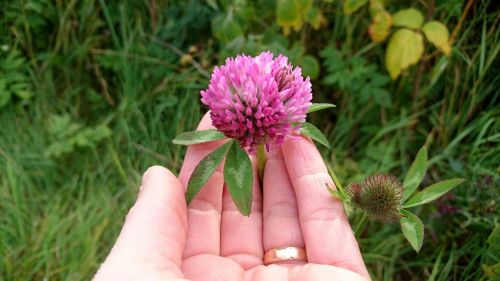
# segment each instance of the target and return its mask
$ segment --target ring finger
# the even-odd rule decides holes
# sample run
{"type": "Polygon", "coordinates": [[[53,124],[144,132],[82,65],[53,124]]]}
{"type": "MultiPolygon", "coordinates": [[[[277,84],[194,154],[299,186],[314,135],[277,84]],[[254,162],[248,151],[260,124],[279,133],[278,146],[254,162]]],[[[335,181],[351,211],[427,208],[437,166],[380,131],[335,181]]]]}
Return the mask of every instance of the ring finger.
{"type": "MultiPolygon", "coordinates": [[[[290,180],[287,172],[281,149],[267,158],[264,175],[263,218],[263,240],[264,250],[267,251],[277,248],[286,247],[304,247],[304,240],[302,236],[298,215],[297,200],[290,180]]],[[[296,263],[298,262],[287,261],[281,263],[296,263]]]]}

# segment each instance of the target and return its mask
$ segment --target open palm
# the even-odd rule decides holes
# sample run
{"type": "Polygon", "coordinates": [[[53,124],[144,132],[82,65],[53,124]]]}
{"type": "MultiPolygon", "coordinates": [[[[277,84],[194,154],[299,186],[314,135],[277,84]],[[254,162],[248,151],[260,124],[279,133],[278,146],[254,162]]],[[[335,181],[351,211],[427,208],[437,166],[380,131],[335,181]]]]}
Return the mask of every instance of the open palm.
{"type": "MultiPolygon", "coordinates": [[[[277,280],[369,280],[369,276],[360,254],[359,249],[341,203],[326,192],[325,184],[333,185],[318,151],[310,140],[296,137],[287,140],[280,151],[268,156],[264,176],[262,192],[257,179],[254,180],[254,195],[251,217],[244,217],[238,211],[224,187],[223,176],[220,167],[187,208],[185,201],[184,192],[190,175],[201,159],[223,143],[219,141],[189,146],[179,179],[166,169],[156,166],[149,169],[144,175],[138,200],[127,216],[126,222],[116,243],[94,280],[277,280]],[[263,265],[263,253],[270,249],[289,246],[306,247],[308,262],[263,265]]],[[[211,128],[210,118],[206,115],[199,125],[200,130],[211,128]]]]}

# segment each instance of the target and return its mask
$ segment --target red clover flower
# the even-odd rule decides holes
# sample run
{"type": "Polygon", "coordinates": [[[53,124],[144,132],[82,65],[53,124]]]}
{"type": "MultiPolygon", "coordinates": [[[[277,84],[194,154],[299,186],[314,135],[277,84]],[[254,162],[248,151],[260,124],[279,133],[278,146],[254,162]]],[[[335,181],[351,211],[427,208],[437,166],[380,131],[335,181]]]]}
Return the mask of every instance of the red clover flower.
{"type": "Polygon", "coordinates": [[[242,147],[246,148],[251,153],[255,153],[257,146],[264,145],[268,151],[282,144],[286,136],[295,132],[300,128],[300,124],[305,122],[307,111],[311,104],[312,94],[309,77],[303,79],[300,67],[293,67],[288,61],[287,57],[280,55],[273,59],[273,53],[265,52],[255,57],[240,55],[235,58],[228,58],[224,65],[215,68],[210,81],[209,88],[201,92],[202,102],[210,108],[213,125],[227,137],[237,139],[242,147]]]}

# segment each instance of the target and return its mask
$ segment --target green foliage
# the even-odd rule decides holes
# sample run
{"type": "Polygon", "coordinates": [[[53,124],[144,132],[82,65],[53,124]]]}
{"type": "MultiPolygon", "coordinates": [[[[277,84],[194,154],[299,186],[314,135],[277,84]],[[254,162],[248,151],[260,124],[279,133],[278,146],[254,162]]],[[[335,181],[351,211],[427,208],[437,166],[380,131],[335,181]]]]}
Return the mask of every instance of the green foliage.
{"type": "MultiPolygon", "coordinates": [[[[416,206],[426,204],[439,198],[458,185],[465,181],[462,179],[457,179],[445,180],[431,185],[418,193],[409,199],[406,199],[413,194],[424,177],[427,169],[427,150],[423,146],[419,151],[415,159],[409,169],[402,186],[393,175],[378,174],[367,177],[362,184],[350,184],[348,192],[348,198],[328,187],[329,192],[335,197],[341,199],[344,203],[351,204],[367,213],[363,215],[363,224],[357,225],[361,227],[356,229],[355,233],[359,234],[365,223],[364,220],[367,214],[373,218],[381,220],[392,220],[397,212],[396,219],[400,216],[400,223],[403,234],[410,243],[415,251],[419,252],[423,242],[424,225],[418,216],[405,209],[416,206]]],[[[336,174],[330,173],[333,177],[336,174]]]]}
{"type": "Polygon", "coordinates": [[[353,94],[361,103],[365,103],[371,100],[379,105],[390,106],[391,102],[391,98],[385,87],[389,81],[386,76],[378,72],[376,66],[368,63],[366,59],[360,56],[348,56],[334,47],[327,47],[320,53],[324,59],[324,63],[328,74],[324,77],[322,82],[326,85],[330,85],[349,94],[353,94]]]}
{"type": "Polygon", "coordinates": [[[484,275],[488,278],[494,280],[500,278],[500,255],[498,254],[500,251],[500,224],[496,224],[495,228],[493,230],[487,240],[488,248],[486,252],[487,256],[486,261],[482,266],[482,270],[484,271],[484,275]]]}
{"type": "Polygon", "coordinates": [[[230,42],[243,35],[243,31],[241,27],[237,21],[234,17],[232,13],[222,14],[216,17],[212,22],[212,29],[214,32],[214,37],[221,41],[222,43],[226,43],[230,42]]]}
{"type": "MultiPolygon", "coordinates": [[[[407,173],[403,184],[404,188],[403,204],[402,208],[408,208],[428,203],[442,196],[453,188],[465,181],[462,179],[454,179],[442,181],[431,185],[410,198],[408,199],[415,191],[424,178],[428,165],[427,160],[427,150],[424,145],[419,151],[407,173]]],[[[402,218],[400,220],[402,230],[405,237],[410,243],[415,251],[419,252],[423,242],[424,227],[422,222],[419,217],[404,209],[401,209],[402,218]]]]}
{"type": "Polygon", "coordinates": [[[9,50],[0,50],[0,108],[6,105],[15,97],[19,98],[22,101],[27,102],[33,95],[31,89],[32,87],[30,78],[28,73],[29,69],[28,65],[24,57],[22,57],[20,53],[15,50],[7,51],[9,50]]]}
{"type": "MultiPolygon", "coordinates": [[[[429,21],[422,27],[424,21],[424,17],[420,11],[414,8],[409,8],[401,10],[391,15],[385,10],[384,1],[378,0],[370,0],[370,13],[372,17],[372,22],[368,29],[368,32],[373,42],[382,42],[388,37],[391,26],[400,27],[391,37],[386,52],[385,61],[386,67],[392,79],[396,79],[401,73],[404,70],[420,61],[424,50],[423,39],[421,33],[422,32],[426,35],[427,39],[446,55],[449,55],[451,49],[448,31],[445,25],[438,21],[429,21]]],[[[369,1],[365,0],[345,0],[343,4],[344,14],[351,14],[357,11],[369,1]]]]}
{"type": "Polygon", "coordinates": [[[318,29],[321,23],[323,18],[321,12],[317,7],[313,7],[313,0],[277,0],[276,5],[276,20],[277,24],[281,26],[285,35],[289,35],[292,28],[294,31],[298,31],[302,28],[304,21],[308,23],[316,29],[318,29]]]}
{"type": "Polygon", "coordinates": [[[46,149],[45,154],[50,157],[59,157],[65,154],[69,154],[79,148],[93,148],[101,141],[111,135],[110,129],[104,125],[100,125],[93,127],[85,127],[81,124],[72,121],[70,115],[66,114],[64,115],[55,115],[50,117],[47,126],[48,133],[50,134],[51,143],[46,149]]]}
{"type": "Polygon", "coordinates": [[[316,79],[319,75],[320,67],[319,63],[316,58],[313,57],[308,55],[304,55],[306,56],[303,56],[298,59],[299,63],[297,63],[302,69],[303,73],[313,79],[316,79]]]}
{"type": "Polygon", "coordinates": [[[315,57],[305,54],[305,49],[301,44],[296,44],[289,50],[285,49],[279,50],[279,48],[273,52],[277,54],[281,53],[289,57],[290,60],[293,64],[302,68],[302,71],[305,76],[310,76],[311,79],[317,79],[320,73],[320,65],[318,61],[315,57]]]}
{"type": "MultiPolygon", "coordinates": [[[[253,168],[252,163],[247,153],[236,140],[232,139],[227,142],[203,158],[195,168],[189,179],[186,195],[188,205],[208,181],[222,161],[225,159],[223,172],[224,178],[224,182],[236,206],[242,215],[249,216],[251,212],[253,188],[253,168]]],[[[202,143],[214,140],[226,138],[223,134],[215,130],[202,130],[182,133],[172,141],[176,144],[189,145],[202,143]]]]}
{"type": "Polygon", "coordinates": [[[45,29],[51,25],[58,11],[58,10],[54,2],[49,0],[26,0],[22,2],[16,1],[7,1],[0,11],[0,16],[4,22],[14,30],[22,41],[33,46],[46,46],[48,37],[43,34],[45,29]],[[25,28],[30,28],[31,33],[26,32],[25,28]]]}
{"type": "Polygon", "coordinates": [[[276,4],[277,23],[285,29],[284,34],[288,34],[291,27],[297,31],[302,27],[302,21],[301,12],[299,8],[298,1],[293,0],[291,1],[283,0],[279,0],[276,4]]]}
{"type": "Polygon", "coordinates": [[[324,21],[324,18],[320,9],[316,7],[312,7],[308,9],[304,16],[304,20],[308,23],[315,29],[319,29],[321,25],[324,21]]]}

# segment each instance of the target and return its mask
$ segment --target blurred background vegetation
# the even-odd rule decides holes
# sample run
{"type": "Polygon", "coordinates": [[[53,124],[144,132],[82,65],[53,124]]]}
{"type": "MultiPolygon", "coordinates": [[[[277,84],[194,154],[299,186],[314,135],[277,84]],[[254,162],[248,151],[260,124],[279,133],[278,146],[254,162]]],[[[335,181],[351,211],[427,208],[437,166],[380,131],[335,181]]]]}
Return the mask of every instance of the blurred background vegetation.
{"type": "MultiPolygon", "coordinates": [[[[352,182],[378,171],[394,173],[401,179],[419,148],[424,145],[429,149],[430,167],[423,184],[453,177],[462,177],[468,180],[439,202],[414,209],[426,226],[426,235],[421,252],[416,254],[400,233],[399,225],[371,222],[359,242],[373,280],[494,280],[500,270],[499,232],[490,236],[499,219],[500,171],[500,60],[499,1],[421,0],[417,1],[317,0],[236,0],[178,1],[156,0],[127,1],[107,0],[13,0],[1,2],[0,15],[0,280],[85,280],[91,277],[110,250],[128,210],[135,200],[141,173],[151,164],[161,164],[177,172],[186,149],[170,143],[175,135],[194,128],[205,110],[199,103],[199,90],[206,88],[212,67],[237,53],[256,54],[264,50],[285,54],[312,78],[315,102],[337,103],[337,109],[312,114],[311,121],[326,132],[333,149],[321,151],[343,182],[352,182]],[[434,39],[416,22],[442,22],[434,39]],[[406,37],[394,36],[401,28],[407,30],[406,37]],[[414,7],[402,16],[396,12],[414,7]]],[[[349,219],[355,225],[360,216],[354,212],[349,219]]]]}

